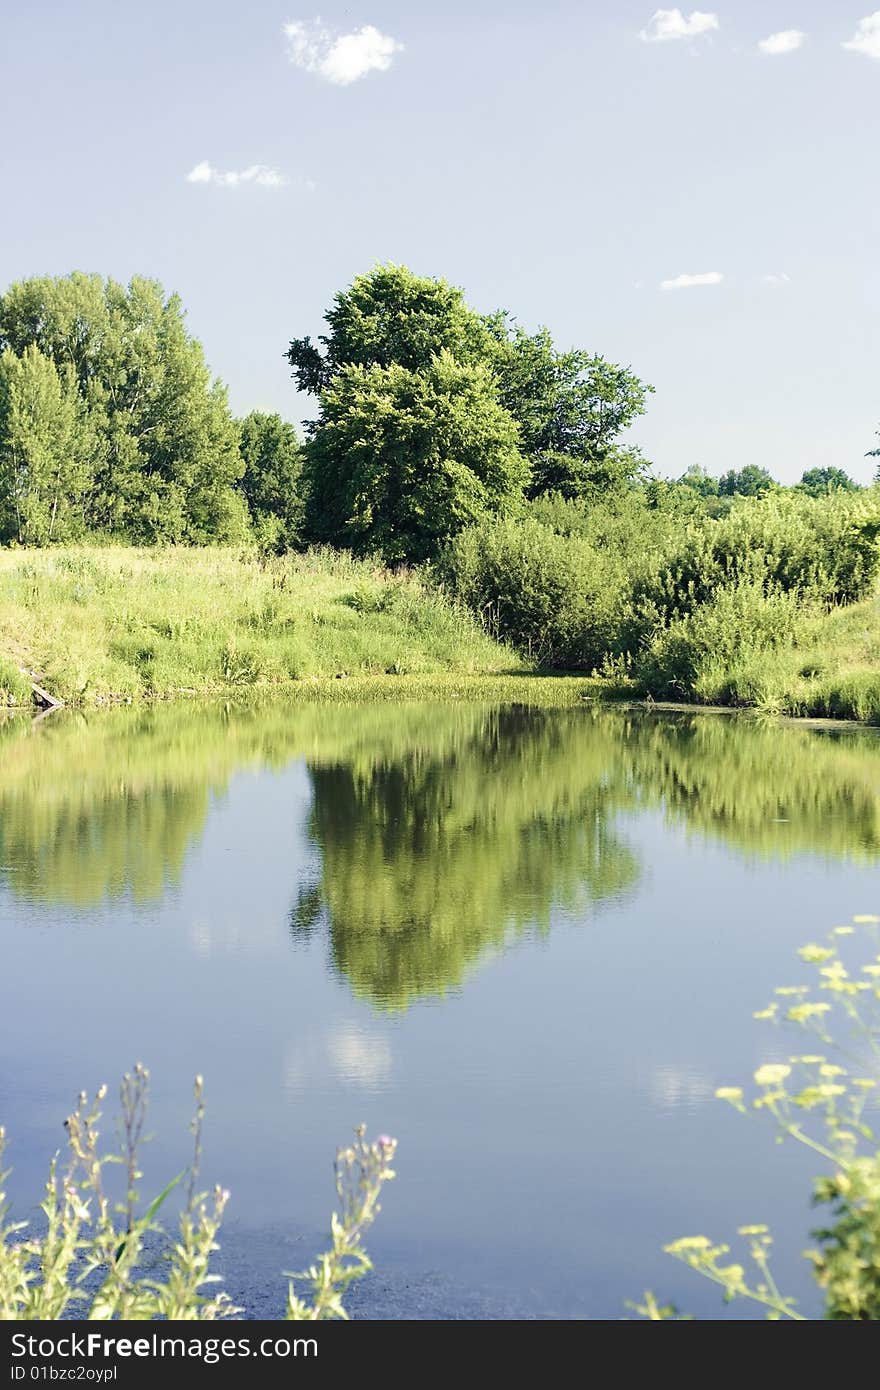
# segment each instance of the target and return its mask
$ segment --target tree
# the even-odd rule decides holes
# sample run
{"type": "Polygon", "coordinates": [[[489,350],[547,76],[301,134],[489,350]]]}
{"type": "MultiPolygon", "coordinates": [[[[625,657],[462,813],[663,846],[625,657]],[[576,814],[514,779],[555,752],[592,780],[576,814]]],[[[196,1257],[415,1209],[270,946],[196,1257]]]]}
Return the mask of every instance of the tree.
{"type": "Polygon", "coordinates": [[[835,491],[845,491],[849,492],[859,490],[858,486],[846,472],[838,467],[830,466],[826,467],[818,467],[805,471],[798,486],[802,490],[812,496],[823,496],[835,491]]]}
{"type": "Polygon", "coordinates": [[[426,370],[437,353],[448,351],[456,361],[477,363],[491,355],[491,338],[485,323],[465,302],[462,292],[445,281],[416,276],[404,266],[384,265],[355,278],[351,286],[334,297],[333,305],[325,317],[331,332],[318,338],[324,349],[317,348],[308,337],[291,341],[287,354],[299,390],[319,396],[345,367],[400,366],[412,371],[426,370]]]}
{"type": "Polygon", "coordinates": [[[700,465],[693,463],[677,481],[679,485],[689,488],[703,498],[715,497],[719,496],[720,483],[718,478],[711,475],[700,465]]]}
{"type": "Polygon", "coordinates": [[[31,343],[20,357],[7,348],[0,356],[0,534],[3,540],[36,545],[69,538],[81,530],[91,476],[87,432],[73,374],[69,367],[59,373],[51,359],[31,343]]]}
{"type": "MultiPolygon", "coordinates": [[[[555,491],[567,497],[595,496],[629,483],[644,468],[639,450],[620,444],[620,435],[644,409],[648,388],[628,369],[581,351],[557,352],[546,328],[531,336],[513,325],[505,312],[482,316],[468,306],[460,290],[443,281],[417,276],[404,267],[388,265],[356,278],[350,288],[337,295],[325,318],[330,329],[314,343],[307,337],[291,341],[287,354],[298,387],[323,402],[318,419],[307,424],[311,501],[307,516],[316,538],[348,537],[343,544],[355,544],[355,533],[377,534],[373,521],[366,525],[367,510],[384,508],[384,501],[370,501],[361,459],[358,482],[346,478],[340,450],[342,400],[354,400],[364,386],[350,372],[400,369],[410,374],[409,388],[402,377],[371,377],[369,390],[387,413],[406,397],[416,377],[434,374],[434,385],[422,390],[422,405],[437,387],[436,362],[444,356],[447,383],[453,366],[458,368],[488,415],[484,425],[473,424],[466,471],[478,476],[483,467],[473,470],[473,442],[483,430],[487,439],[499,428],[509,459],[517,426],[519,459],[509,474],[520,476],[529,497],[555,491]],[[342,496],[359,499],[350,519],[340,515],[342,496]],[[327,421],[326,403],[333,397],[333,430],[322,440],[327,421]],[[318,476],[322,466],[329,466],[331,482],[318,476]]],[[[403,424],[392,447],[399,463],[408,448],[408,466],[395,474],[406,489],[428,464],[418,451],[427,434],[403,424]]],[[[445,535],[459,527],[458,516],[486,509],[474,494],[463,510],[454,506],[445,535]]],[[[440,536],[436,519],[418,527],[421,539],[412,554],[423,551],[429,535],[440,536]]],[[[504,484],[490,507],[516,502],[516,492],[504,484]]],[[[383,447],[388,446],[392,421],[383,418],[383,447]]]]}
{"type": "Polygon", "coordinates": [[[303,518],[303,500],[301,482],[303,455],[294,426],[277,415],[253,411],[240,422],[240,451],[245,467],[239,486],[247,503],[252,524],[261,543],[268,549],[284,549],[296,544],[300,534],[303,518]]]}
{"type": "Polygon", "coordinates": [[[518,426],[498,402],[491,372],[486,366],[460,364],[446,349],[419,372],[399,365],[345,366],[323,391],[320,420],[306,451],[307,529],[310,538],[353,549],[357,553],[376,551],[389,563],[420,561],[431,556],[448,537],[491,512],[517,506],[529,471],[518,447],[518,426]]]}
{"type": "Polygon", "coordinates": [[[752,463],[737,471],[732,469],[722,475],[719,481],[719,496],[731,496],[759,497],[776,488],[777,484],[768,471],[752,463]]]}
{"type": "Polygon", "coordinates": [[[499,381],[499,399],[520,425],[523,451],[531,466],[530,497],[556,491],[569,498],[596,496],[626,485],[645,468],[639,449],[621,445],[618,438],[646,408],[647,395],[654,390],[627,368],[580,350],[558,352],[546,327],[531,336],[518,326],[511,328],[505,313],[487,320],[496,336],[495,370],[499,381]]]}
{"type": "Polygon", "coordinates": [[[166,297],[159,283],[135,276],[127,288],[109,279],[77,273],[63,278],[37,278],[12,285],[0,301],[0,345],[20,357],[29,346],[36,348],[74,381],[88,427],[94,485],[89,494],[87,522],[92,527],[146,541],[163,539],[196,542],[241,536],[247,528],[246,509],[233,487],[242,470],[237,433],[222,384],[211,379],[200,343],[186,331],[182,306],[177,296],[166,297]]]}

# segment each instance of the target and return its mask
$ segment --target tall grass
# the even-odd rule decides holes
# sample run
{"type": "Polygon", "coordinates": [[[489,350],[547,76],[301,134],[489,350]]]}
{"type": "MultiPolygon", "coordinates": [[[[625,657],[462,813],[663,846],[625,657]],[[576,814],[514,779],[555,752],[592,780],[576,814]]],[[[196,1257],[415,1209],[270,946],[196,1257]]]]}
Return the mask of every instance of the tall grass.
{"type": "Polygon", "coordinates": [[[57,697],[73,704],[270,687],[325,677],[495,672],[522,668],[523,662],[491,638],[467,611],[410,574],[396,575],[339,553],[324,551],[268,560],[251,551],[225,548],[137,549],[110,547],[0,552],[0,696],[21,701],[28,687],[26,672],[57,697]]]}

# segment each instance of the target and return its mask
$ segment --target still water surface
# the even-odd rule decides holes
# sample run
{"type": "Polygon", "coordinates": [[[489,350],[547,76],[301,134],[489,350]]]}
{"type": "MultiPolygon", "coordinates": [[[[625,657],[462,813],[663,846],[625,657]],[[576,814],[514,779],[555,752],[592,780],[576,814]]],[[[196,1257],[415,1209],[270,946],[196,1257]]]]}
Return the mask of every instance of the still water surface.
{"type": "Polygon", "coordinates": [[[12,1192],[19,1212],[38,1200],[42,1173],[74,1096],[142,1059],[152,1070],[154,1131],[146,1168],[154,1186],[186,1163],[190,1077],[204,1073],[208,1100],[205,1179],[233,1190],[220,1264],[231,1292],[255,1314],[276,1315],[284,1304],[282,1270],[303,1268],[320,1242],[332,1202],[331,1153],[357,1121],[399,1137],[398,1172],[369,1245],[378,1269],[352,1303],[361,1316],[618,1318],[646,1286],[704,1316],[717,1312],[715,1295],[659,1251],[681,1233],[728,1237],[743,1222],[773,1222],[780,1278],[813,1309],[809,1278],[800,1256],[809,1226],[809,1160],[713,1099],[716,1086],[742,1082],[758,1063],[787,1055],[792,1043],[750,1016],[799,971],[794,948],[854,914],[876,910],[880,845],[880,742],[870,731],[817,729],[705,714],[414,705],[182,708],[10,721],[0,732],[0,1116],[11,1136],[12,1192]]]}

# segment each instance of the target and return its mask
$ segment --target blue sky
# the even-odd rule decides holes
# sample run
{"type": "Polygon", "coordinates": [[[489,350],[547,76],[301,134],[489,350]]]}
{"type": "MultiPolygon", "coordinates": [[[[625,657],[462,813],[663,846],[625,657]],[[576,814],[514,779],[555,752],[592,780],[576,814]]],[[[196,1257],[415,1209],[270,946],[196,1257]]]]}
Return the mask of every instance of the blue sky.
{"type": "Polygon", "coordinates": [[[310,407],[294,392],[282,354],[289,337],[318,332],[332,293],[377,261],[392,260],[460,284],[478,309],[510,308],[527,327],[547,323],[560,345],[579,345],[629,363],[657,388],[647,416],[632,433],[662,474],[676,475],[695,462],[717,471],[755,461],[789,482],[810,466],[835,464],[866,482],[873,466],[864,456],[880,418],[877,148],[880,101],[880,18],[864,0],[702,0],[707,8],[656,11],[650,0],[576,0],[321,4],[320,12],[272,0],[153,0],[149,7],[98,0],[3,1],[0,102],[5,107],[0,282],[75,269],[154,276],[180,293],[214,370],[228,383],[234,409],[273,409],[300,420],[310,407]]]}

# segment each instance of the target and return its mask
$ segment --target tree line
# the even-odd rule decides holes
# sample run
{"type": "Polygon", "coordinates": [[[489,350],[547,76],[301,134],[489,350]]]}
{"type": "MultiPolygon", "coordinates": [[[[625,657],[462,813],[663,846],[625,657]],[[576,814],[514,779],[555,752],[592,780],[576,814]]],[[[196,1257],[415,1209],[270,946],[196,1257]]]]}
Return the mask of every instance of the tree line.
{"type": "MultiPolygon", "coordinates": [[[[551,495],[577,503],[603,502],[639,489],[651,506],[723,516],[738,496],[759,497],[779,487],[766,470],[750,463],[717,479],[695,465],[674,483],[653,478],[640,450],[624,440],[654,390],[629,368],[582,349],[560,350],[545,328],[530,335],[507,311],[481,315],[449,284],[388,264],[359,277],[333,299],[322,336],[293,339],[286,353],[297,388],[316,399],[317,413],[301,442],[291,422],[259,411],[235,420],[223,384],[212,377],[201,345],[187,330],[181,301],[154,281],[136,277],[126,286],[94,274],[35,278],[13,284],[0,299],[0,541],[36,545],[100,536],[139,543],[256,541],[275,551],[321,542],[396,563],[432,560],[455,534],[492,517],[524,516],[531,503],[551,495]]],[[[797,487],[813,497],[857,488],[841,468],[808,469],[797,487]]]]}
{"type": "Polygon", "coordinates": [[[38,546],[97,534],[141,543],[166,542],[200,543],[243,539],[263,523],[277,536],[296,516],[300,448],[294,427],[277,417],[254,415],[240,422],[232,418],[225,388],[210,375],[201,344],[186,329],[182,304],[176,295],[166,296],[158,282],[135,277],[127,287],[99,276],[76,273],[62,278],[37,278],[13,284],[0,299],[0,539],[38,546]]]}

